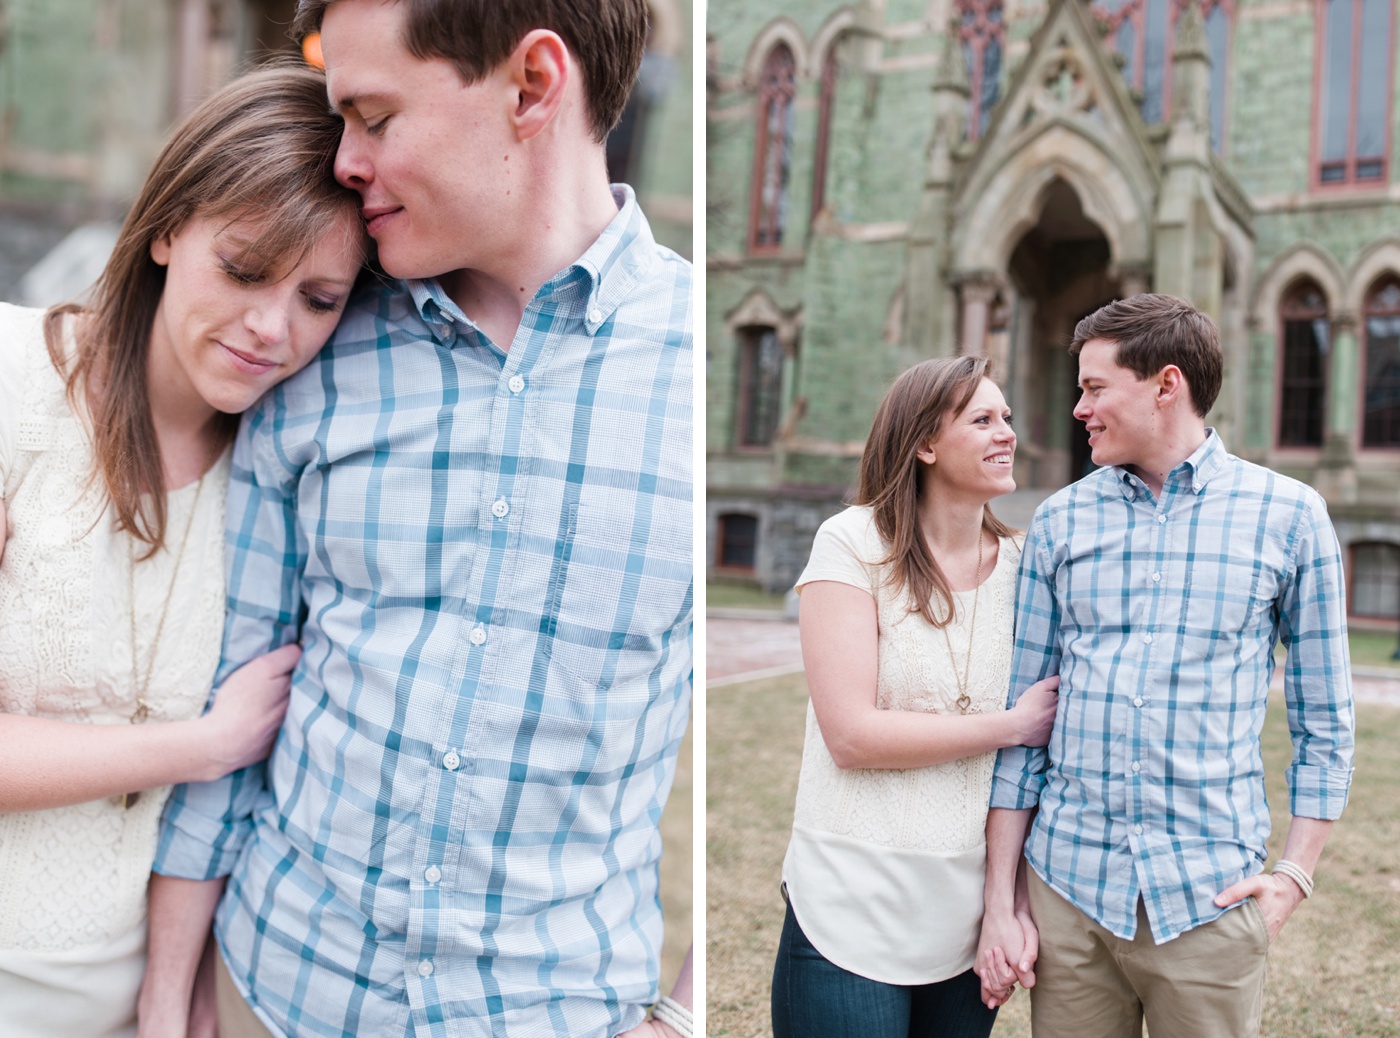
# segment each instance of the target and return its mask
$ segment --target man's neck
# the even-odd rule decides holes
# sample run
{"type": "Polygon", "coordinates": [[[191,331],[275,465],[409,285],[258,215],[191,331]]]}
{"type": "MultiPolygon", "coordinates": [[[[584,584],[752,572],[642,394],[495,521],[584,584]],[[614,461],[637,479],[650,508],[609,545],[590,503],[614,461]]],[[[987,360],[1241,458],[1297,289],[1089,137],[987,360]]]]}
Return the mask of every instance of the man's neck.
{"type": "Polygon", "coordinates": [[[1155,497],[1160,497],[1164,483],[1169,473],[1191,456],[1205,441],[1208,434],[1203,421],[1198,419],[1183,424],[1168,431],[1158,450],[1154,451],[1152,457],[1138,462],[1127,463],[1124,467],[1143,480],[1155,497]]]}
{"type": "Polygon", "coordinates": [[[525,310],[542,285],[580,258],[599,237],[619,211],[605,176],[596,176],[553,183],[533,199],[522,198],[509,221],[509,240],[481,267],[455,270],[438,278],[445,292],[500,349],[509,351],[525,310]]]}

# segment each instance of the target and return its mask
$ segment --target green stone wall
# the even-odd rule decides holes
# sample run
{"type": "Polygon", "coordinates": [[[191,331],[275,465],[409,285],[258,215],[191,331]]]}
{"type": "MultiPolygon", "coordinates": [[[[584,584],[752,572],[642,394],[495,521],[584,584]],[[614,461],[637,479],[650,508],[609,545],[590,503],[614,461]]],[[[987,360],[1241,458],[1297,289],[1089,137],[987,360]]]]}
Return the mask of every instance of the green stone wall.
{"type": "Polygon", "coordinates": [[[658,241],[687,257],[694,257],[693,220],[669,214],[678,202],[692,203],[693,195],[694,144],[693,39],[693,0],[676,0],[684,30],[669,90],[651,116],[647,129],[639,180],[635,186],[658,241]],[[648,199],[664,199],[668,202],[666,207],[647,208],[648,199]]]}
{"type": "Polygon", "coordinates": [[[1238,7],[1240,13],[1234,34],[1227,115],[1226,161],[1248,195],[1255,197],[1307,191],[1310,156],[1313,61],[1313,17],[1310,9],[1305,13],[1250,18],[1251,11],[1262,6],[1261,0],[1247,0],[1238,7]]]}
{"type": "MultiPolygon", "coordinates": [[[[720,88],[709,93],[707,205],[710,259],[707,337],[709,460],[713,511],[723,508],[724,487],[753,487],[766,477],[774,503],[764,511],[763,528],[773,535],[799,536],[809,518],[790,521],[804,507],[815,515],[839,506],[831,491],[852,482],[857,463],[836,448],[863,439],[878,398],[903,364],[894,320],[905,275],[906,245],[900,234],[918,210],[933,116],[933,65],[926,56],[941,53],[941,41],[923,0],[892,0],[872,7],[876,28],[897,27],[900,38],[877,41],[872,62],[848,64],[838,85],[827,176],[827,205],[836,226],[823,231],[808,227],[819,85],[801,69],[784,262],[745,255],[754,143],[753,95],[738,87],[746,58],[760,33],[780,16],[795,24],[808,42],[841,6],[828,2],[710,0],[708,29],[718,49],[720,88]],[[824,441],[827,451],[738,458],[732,453],[736,357],[723,319],[759,287],[786,311],[801,305],[802,328],[796,393],[808,401],[798,440],[824,441]],[[801,500],[782,500],[797,487],[813,491],[801,500]],[[910,36],[906,30],[921,22],[926,31],[910,36]]],[[[1392,101],[1392,167],[1389,185],[1373,190],[1311,192],[1314,17],[1311,6],[1266,0],[1240,0],[1232,33],[1225,164],[1252,203],[1253,260],[1241,278],[1253,289],[1279,256],[1302,239],[1314,242],[1347,270],[1371,243],[1400,234],[1400,201],[1390,200],[1400,177],[1400,101],[1392,101]]],[[[1231,447],[1267,462],[1271,458],[1277,352],[1276,326],[1272,318],[1247,329],[1244,345],[1249,371],[1247,394],[1231,447]]],[[[1046,11],[1038,6],[1006,26],[1011,54],[1003,65],[1003,93],[1046,11]]],[[[762,549],[756,575],[771,587],[782,587],[787,561],[802,555],[785,543],[762,549]]],[[[1374,498],[1378,478],[1394,500],[1400,500],[1400,473],[1364,473],[1359,485],[1374,498]]],[[[1328,497],[1335,517],[1374,503],[1328,497]]],[[[1305,479],[1318,475],[1315,464],[1288,462],[1305,479]]],[[[1400,510],[1387,505],[1397,537],[1400,541],[1400,510]]],[[[1400,100],[1399,57],[1391,89],[1400,100]]],[[[1257,300],[1246,296],[1242,305],[1252,313],[1257,300]]],[[[1055,424],[1053,441],[1068,431],[1055,424]]]]}

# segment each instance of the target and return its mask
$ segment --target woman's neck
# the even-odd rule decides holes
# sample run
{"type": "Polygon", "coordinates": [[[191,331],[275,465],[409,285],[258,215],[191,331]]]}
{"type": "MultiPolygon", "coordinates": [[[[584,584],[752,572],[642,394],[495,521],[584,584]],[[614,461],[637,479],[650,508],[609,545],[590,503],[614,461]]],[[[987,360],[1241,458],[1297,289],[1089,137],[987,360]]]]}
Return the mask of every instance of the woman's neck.
{"type": "Polygon", "coordinates": [[[177,489],[195,481],[208,469],[221,445],[220,425],[217,411],[202,398],[186,380],[154,377],[148,370],[147,396],[152,424],[160,453],[166,490],[177,489]]]}
{"type": "Polygon", "coordinates": [[[967,502],[943,499],[937,500],[926,497],[919,502],[919,528],[937,559],[976,555],[983,526],[985,507],[982,502],[967,502]]]}

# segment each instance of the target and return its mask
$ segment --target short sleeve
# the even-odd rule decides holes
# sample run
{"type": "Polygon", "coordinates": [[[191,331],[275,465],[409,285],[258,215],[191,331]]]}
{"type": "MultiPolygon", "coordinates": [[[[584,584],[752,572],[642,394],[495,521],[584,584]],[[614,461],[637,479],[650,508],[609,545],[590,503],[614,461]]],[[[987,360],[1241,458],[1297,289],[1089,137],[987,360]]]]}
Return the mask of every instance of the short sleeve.
{"type": "Polygon", "coordinates": [[[833,581],[854,586],[876,596],[880,579],[879,564],[884,553],[870,510],[863,507],[851,507],[822,523],[816,535],[809,560],[795,586],[800,595],[805,585],[818,581],[833,581]]]}
{"type": "Polygon", "coordinates": [[[0,304],[0,501],[5,498],[5,487],[9,480],[18,451],[19,432],[27,372],[31,351],[42,348],[42,311],[0,304]]]}

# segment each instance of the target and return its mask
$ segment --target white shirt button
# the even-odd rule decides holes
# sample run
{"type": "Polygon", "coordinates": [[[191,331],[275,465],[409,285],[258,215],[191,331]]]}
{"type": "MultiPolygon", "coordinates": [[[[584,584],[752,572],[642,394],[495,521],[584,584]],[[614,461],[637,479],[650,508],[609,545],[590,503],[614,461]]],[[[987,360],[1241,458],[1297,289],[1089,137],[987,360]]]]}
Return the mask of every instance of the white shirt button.
{"type": "Polygon", "coordinates": [[[601,322],[603,318],[602,310],[594,308],[587,313],[588,322],[596,324],[601,322]]]}
{"type": "Polygon", "coordinates": [[[509,513],[509,506],[505,499],[498,499],[491,507],[492,514],[498,519],[503,518],[509,513]]]}
{"type": "Polygon", "coordinates": [[[1160,572],[1154,572],[1152,575],[1152,580],[1155,582],[1160,582],[1161,578],[1160,572]]]}
{"type": "Polygon", "coordinates": [[[1142,824],[1134,825],[1134,832],[1136,835],[1140,835],[1144,832],[1142,824]]]}
{"type": "Polygon", "coordinates": [[[1159,513],[1157,516],[1157,521],[1160,523],[1165,523],[1167,520],[1164,514],[1159,513]]]}
{"type": "Polygon", "coordinates": [[[509,378],[508,385],[511,392],[515,394],[522,392],[525,386],[525,380],[521,375],[517,374],[509,378]]]}
{"type": "Polygon", "coordinates": [[[418,964],[417,970],[421,977],[429,977],[434,971],[433,963],[429,960],[425,959],[418,964]]]}
{"type": "Polygon", "coordinates": [[[449,750],[442,759],[442,763],[445,768],[450,771],[454,771],[460,766],[461,760],[458,754],[454,751],[449,750]]]}
{"type": "Polygon", "coordinates": [[[482,645],[487,639],[485,627],[479,624],[470,632],[469,639],[473,645],[482,645]]]}
{"type": "Polygon", "coordinates": [[[439,868],[435,866],[430,866],[425,870],[424,877],[429,884],[435,884],[439,882],[442,874],[439,868]]]}
{"type": "Polygon", "coordinates": [[[1133,701],[1133,705],[1136,707],[1141,707],[1143,704],[1143,699],[1140,697],[1136,697],[1133,701]]]}
{"type": "Polygon", "coordinates": [[[1141,765],[1139,761],[1134,761],[1131,765],[1131,769],[1134,773],[1138,773],[1141,769],[1141,765]]]}
{"type": "Polygon", "coordinates": [[[1152,643],[1153,638],[1151,634],[1144,634],[1143,639],[1144,643],[1148,644],[1152,643]]]}

